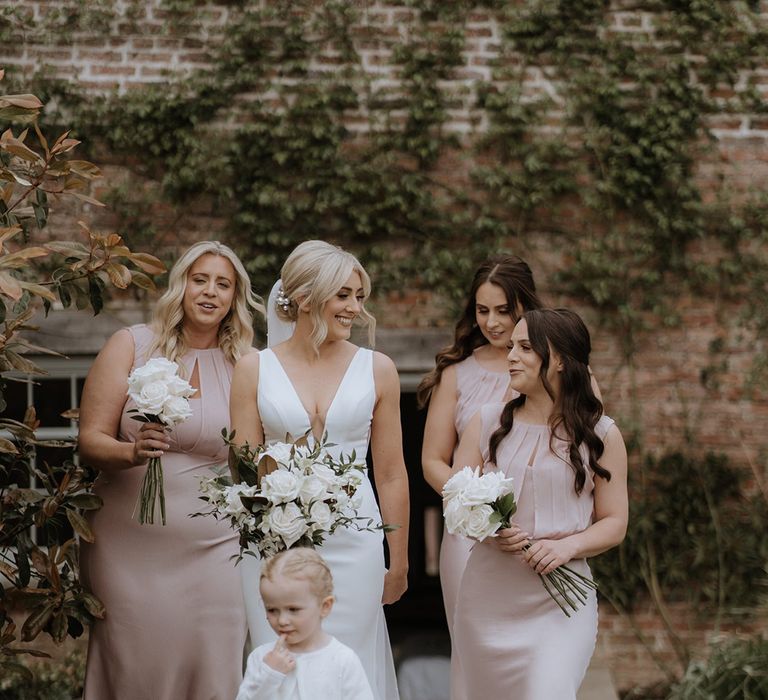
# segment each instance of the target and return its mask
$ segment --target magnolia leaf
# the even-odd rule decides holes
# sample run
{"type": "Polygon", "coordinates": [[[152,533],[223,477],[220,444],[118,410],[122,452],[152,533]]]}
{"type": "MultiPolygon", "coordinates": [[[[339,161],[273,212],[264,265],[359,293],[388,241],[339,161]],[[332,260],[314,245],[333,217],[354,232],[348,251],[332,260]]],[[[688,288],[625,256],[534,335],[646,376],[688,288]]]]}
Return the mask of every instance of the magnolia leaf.
{"type": "Polygon", "coordinates": [[[103,284],[98,276],[92,276],[88,278],[89,290],[89,299],[95,315],[99,314],[103,307],[103,284]]]}
{"type": "Polygon", "coordinates": [[[102,207],[106,206],[101,202],[94,198],[79,192],[72,191],[71,194],[81,200],[96,206],[102,207]]]}
{"type": "Polygon", "coordinates": [[[102,498],[94,494],[81,493],[70,497],[66,503],[71,506],[84,510],[98,510],[103,504],[102,498]]]}
{"type": "Polygon", "coordinates": [[[144,271],[150,274],[161,274],[165,272],[167,268],[159,259],[152,255],[145,253],[131,253],[126,256],[134,263],[144,271]]]}
{"type": "Polygon", "coordinates": [[[0,143],[0,147],[4,150],[31,163],[36,164],[44,165],[44,159],[37,153],[24,144],[18,139],[8,140],[0,143]]]}
{"type": "Polygon", "coordinates": [[[15,352],[6,349],[6,357],[14,368],[15,369],[22,372],[34,374],[45,374],[46,372],[34,363],[15,352]]]}
{"type": "Polygon", "coordinates": [[[19,454],[17,447],[10,441],[4,438],[0,438],[0,452],[11,454],[19,454]]]}
{"type": "Polygon", "coordinates": [[[99,619],[103,619],[105,615],[106,610],[103,604],[96,596],[89,592],[83,591],[81,595],[81,598],[85,608],[91,615],[99,619]]]}
{"type": "MultiPolygon", "coordinates": [[[[15,187],[14,183],[8,178],[2,178],[10,181],[9,183],[0,190],[0,201],[6,205],[10,204],[10,203],[15,187]]],[[[0,174],[4,174],[1,170],[0,174]]],[[[1,230],[7,230],[5,229],[0,229],[1,230]]]]}
{"type": "Polygon", "coordinates": [[[66,162],[71,172],[76,173],[76,174],[87,179],[92,179],[101,175],[100,169],[92,163],[82,160],[72,160],[66,162]]]}
{"type": "Polygon", "coordinates": [[[53,617],[49,627],[51,636],[56,644],[62,644],[67,637],[68,627],[68,619],[63,610],[59,610],[53,617]]]}
{"type": "Polygon", "coordinates": [[[33,246],[0,256],[0,267],[18,269],[24,267],[29,259],[45,256],[50,254],[46,248],[38,246],[33,246]]]}
{"type": "Polygon", "coordinates": [[[79,408],[71,408],[60,413],[60,416],[68,419],[75,420],[79,420],[79,408]]]}
{"type": "Polygon", "coordinates": [[[9,580],[14,582],[16,574],[16,569],[12,566],[6,562],[0,561],[0,572],[9,580]]]}
{"type": "Polygon", "coordinates": [[[0,227],[0,245],[4,244],[6,240],[10,239],[22,232],[22,227],[17,225],[9,227],[0,227]]]}
{"type": "Polygon", "coordinates": [[[39,140],[45,151],[46,155],[49,155],[50,153],[48,142],[40,129],[36,121],[34,127],[35,132],[39,140]]]}
{"type": "Polygon", "coordinates": [[[46,244],[46,247],[51,251],[71,256],[90,255],[90,250],[83,244],[78,242],[62,241],[54,241],[46,244]]]}
{"type": "Polygon", "coordinates": [[[84,540],[90,543],[94,543],[95,539],[92,529],[84,517],[77,512],[68,508],[66,510],[66,514],[70,524],[75,532],[84,540]]]}
{"type": "Polygon", "coordinates": [[[36,547],[30,552],[29,557],[34,569],[41,575],[45,575],[50,565],[50,561],[48,555],[39,548],[36,547]]]}
{"type": "Polygon", "coordinates": [[[6,172],[10,173],[11,176],[20,184],[26,187],[32,187],[32,183],[29,179],[24,178],[13,171],[7,170],[6,172]]]}
{"type": "Polygon", "coordinates": [[[110,262],[106,264],[105,269],[113,285],[121,289],[125,289],[130,285],[132,276],[130,271],[126,266],[119,263],[110,262]]]}
{"type": "Polygon", "coordinates": [[[275,459],[266,453],[258,462],[257,473],[258,484],[260,485],[262,480],[266,475],[270,474],[278,469],[278,465],[275,459]]]}
{"type": "Polygon", "coordinates": [[[0,294],[1,292],[15,301],[18,301],[22,295],[23,291],[20,282],[10,275],[0,270],[0,294]]]}
{"type": "Polygon", "coordinates": [[[35,95],[29,94],[21,94],[17,95],[4,95],[0,96],[0,107],[9,106],[14,106],[29,110],[34,110],[42,108],[43,104],[35,95]]]}
{"type": "Polygon", "coordinates": [[[21,639],[26,642],[31,641],[36,638],[48,623],[57,605],[57,601],[50,601],[37,608],[27,619],[22,626],[21,635],[21,639]]]}
{"type": "Polygon", "coordinates": [[[49,288],[36,284],[23,281],[20,281],[19,284],[31,293],[37,296],[47,299],[52,302],[56,301],[56,295],[49,288]]]}
{"type": "Polygon", "coordinates": [[[146,290],[153,291],[157,288],[153,280],[142,272],[134,271],[132,273],[132,278],[131,282],[136,286],[146,290]]]}

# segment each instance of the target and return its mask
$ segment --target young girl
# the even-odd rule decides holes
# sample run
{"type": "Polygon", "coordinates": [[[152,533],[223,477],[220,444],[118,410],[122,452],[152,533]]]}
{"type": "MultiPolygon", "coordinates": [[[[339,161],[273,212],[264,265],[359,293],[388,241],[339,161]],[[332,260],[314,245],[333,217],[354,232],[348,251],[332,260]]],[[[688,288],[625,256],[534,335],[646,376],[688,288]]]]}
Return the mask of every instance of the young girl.
{"type": "Polygon", "coordinates": [[[330,612],[334,602],[332,576],[324,560],[312,549],[298,548],[279,553],[264,563],[261,574],[260,590],[269,624],[278,636],[277,642],[260,645],[249,655],[245,676],[235,700],[309,700],[319,698],[326,700],[373,700],[373,694],[360,661],[354,651],[323,631],[321,622],[330,612]]]}

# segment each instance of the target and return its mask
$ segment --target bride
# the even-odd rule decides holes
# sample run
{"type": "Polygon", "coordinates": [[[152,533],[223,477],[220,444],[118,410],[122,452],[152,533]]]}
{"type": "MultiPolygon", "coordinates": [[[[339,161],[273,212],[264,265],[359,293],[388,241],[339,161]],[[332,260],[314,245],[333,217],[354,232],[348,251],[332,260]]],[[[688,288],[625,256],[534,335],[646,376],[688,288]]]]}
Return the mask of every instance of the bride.
{"type": "MultiPolygon", "coordinates": [[[[403,461],[399,406],[399,379],[393,362],[385,355],[349,343],[352,323],[358,317],[367,325],[371,342],[376,321],[363,307],[371,289],[370,278],[354,256],[331,244],[315,240],[301,243],[288,257],[270,297],[268,321],[269,349],[244,356],[235,366],[230,399],[231,424],[238,443],[260,444],[284,440],[287,433],[296,439],[309,431],[319,440],[325,431],[339,452],[366,455],[370,439],[376,487],[381,505],[380,512],[369,480],[362,485],[363,502],[358,515],[400,527],[387,534],[389,569],[385,569],[382,531],[337,530],[319,550],[331,568],[337,601],[325,624],[326,630],[357,652],[369,678],[376,700],[397,700],[398,692],[382,604],[395,603],[407,589],[407,548],[409,505],[407,472],[403,461]]],[[[260,560],[246,555],[241,564],[251,642],[254,647],[274,639],[259,594],[260,560]]]]}

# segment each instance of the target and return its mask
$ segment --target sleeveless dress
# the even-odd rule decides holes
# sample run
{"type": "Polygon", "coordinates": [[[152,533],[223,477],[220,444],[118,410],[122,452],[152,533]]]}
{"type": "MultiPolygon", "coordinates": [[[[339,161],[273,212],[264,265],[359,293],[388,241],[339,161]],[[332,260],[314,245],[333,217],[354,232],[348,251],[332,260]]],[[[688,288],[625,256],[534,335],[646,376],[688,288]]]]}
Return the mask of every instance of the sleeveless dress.
{"type": "MultiPolygon", "coordinates": [[[[398,694],[391,650],[381,601],[385,570],[383,551],[383,533],[340,528],[317,550],[328,564],[333,576],[335,603],[330,614],[323,622],[324,630],[355,651],[363,664],[376,700],[397,700],[398,694]]],[[[359,347],[347,369],[327,412],[325,428],[335,453],[366,455],[376,395],[373,372],[373,351],[359,347]]],[[[266,443],[285,440],[286,433],[297,439],[311,429],[310,418],[282,365],[271,349],[260,351],[257,401],[266,443]]],[[[275,635],[268,623],[259,592],[261,562],[257,557],[245,556],[239,567],[242,573],[251,646],[256,647],[274,640],[275,635]]],[[[365,479],[361,487],[363,499],[358,514],[381,523],[381,515],[369,480],[365,479]]]]}
{"type": "MultiPolygon", "coordinates": [[[[487,404],[502,401],[509,385],[509,372],[498,372],[487,369],[480,364],[473,354],[454,365],[456,374],[456,403],[454,425],[457,437],[456,449],[468,424],[481,407],[487,404]]],[[[444,527],[440,550],[439,565],[440,579],[449,632],[452,636],[454,610],[460,582],[473,543],[470,539],[460,535],[451,535],[444,527]]]]}
{"type": "MultiPolygon", "coordinates": [[[[94,488],[105,504],[90,517],[90,524],[95,534],[94,544],[81,543],[81,568],[83,580],[106,606],[106,619],[95,622],[90,631],[84,700],[233,700],[240,684],[246,630],[241,580],[231,557],[239,553],[238,539],[228,525],[209,517],[189,518],[189,514],[202,510],[198,490],[198,476],[211,476],[210,468],[226,461],[227,451],[221,437],[221,428],[229,426],[228,401],[232,367],[219,349],[191,350],[180,360],[190,376],[198,364],[202,398],[190,400],[193,415],[168,433],[171,447],[162,458],[167,524],[140,525],[132,516],[146,467],[142,466],[118,471],[102,471],[94,488]]],[[[134,367],[144,365],[153,336],[149,328],[143,325],[130,327],[135,343],[134,367]]],[[[119,440],[133,441],[140,425],[125,412],[134,405],[127,399],[120,423],[119,440]]]]}
{"type": "MultiPolygon", "coordinates": [[[[535,572],[519,556],[498,550],[492,542],[486,541],[473,546],[459,589],[454,621],[455,655],[461,658],[461,667],[452,664],[452,697],[494,697],[521,700],[575,700],[595,646],[597,631],[597,603],[594,591],[590,591],[586,604],[568,618],[548,595],[535,572]]],[[[575,493],[573,471],[564,461],[563,443],[554,445],[560,456],[549,450],[549,426],[529,424],[515,420],[511,431],[498,446],[497,463],[505,474],[514,478],[514,488],[518,509],[513,520],[536,539],[561,538],[585,529],[592,523],[594,479],[589,468],[581,495],[575,493]]],[[[488,462],[488,443],[490,435],[498,426],[503,403],[482,407],[481,447],[486,470],[496,468],[488,462]]],[[[602,440],[614,421],[603,415],[594,429],[602,440]]],[[[586,559],[569,561],[568,566],[584,575],[591,575],[586,559]]]]}

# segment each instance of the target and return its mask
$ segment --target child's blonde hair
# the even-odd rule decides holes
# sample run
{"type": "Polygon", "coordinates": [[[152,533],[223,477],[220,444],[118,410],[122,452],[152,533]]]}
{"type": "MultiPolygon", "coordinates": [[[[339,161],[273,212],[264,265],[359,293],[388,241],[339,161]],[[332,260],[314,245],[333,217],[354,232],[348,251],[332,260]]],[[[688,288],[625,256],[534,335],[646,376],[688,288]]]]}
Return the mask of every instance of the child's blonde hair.
{"type": "Polygon", "coordinates": [[[328,566],[321,556],[314,550],[306,547],[300,547],[280,552],[266,561],[262,568],[260,580],[266,579],[273,583],[275,575],[281,575],[288,578],[305,580],[309,582],[311,590],[321,601],[333,595],[333,582],[332,575],[328,566]]]}

